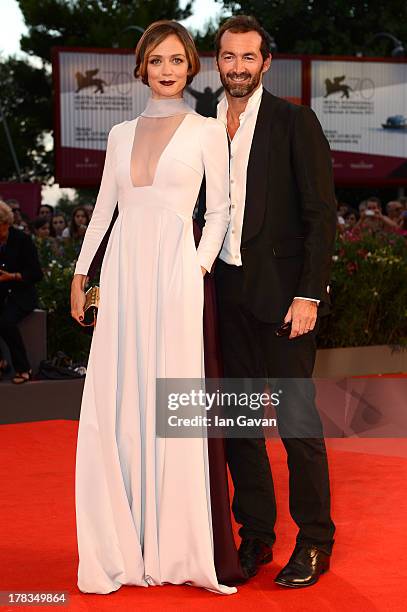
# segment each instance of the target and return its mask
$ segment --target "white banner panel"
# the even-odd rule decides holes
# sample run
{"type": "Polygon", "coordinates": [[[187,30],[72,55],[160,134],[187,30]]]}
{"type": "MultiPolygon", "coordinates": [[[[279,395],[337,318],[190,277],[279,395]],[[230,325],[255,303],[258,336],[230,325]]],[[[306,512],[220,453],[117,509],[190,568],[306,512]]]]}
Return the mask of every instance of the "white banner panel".
{"type": "Polygon", "coordinates": [[[311,105],[318,117],[334,152],[341,152],[345,154],[334,154],[334,164],[336,176],[347,178],[382,178],[407,176],[404,164],[407,154],[407,64],[391,62],[313,60],[311,64],[311,105]]]}

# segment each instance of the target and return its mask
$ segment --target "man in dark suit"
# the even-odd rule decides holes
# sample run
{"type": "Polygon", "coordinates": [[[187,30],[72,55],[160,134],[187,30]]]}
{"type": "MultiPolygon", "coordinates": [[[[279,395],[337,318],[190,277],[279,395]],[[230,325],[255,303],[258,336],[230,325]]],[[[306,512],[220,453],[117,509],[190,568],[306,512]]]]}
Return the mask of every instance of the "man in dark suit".
{"type": "MultiPolygon", "coordinates": [[[[329,311],[328,283],[336,229],[336,212],[329,145],[314,112],[307,107],[292,104],[269,93],[262,86],[262,78],[271,61],[267,34],[253,17],[238,16],[230,19],[220,28],[216,43],[217,63],[226,96],[218,105],[218,116],[226,125],[230,140],[231,202],[231,221],[215,271],[217,285],[221,342],[225,377],[234,379],[261,378],[293,379],[287,387],[287,400],[283,407],[276,409],[279,432],[287,452],[290,477],[290,512],[299,529],[295,549],[288,563],[275,579],[278,584],[290,587],[301,587],[313,585],[329,567],[335,528],[330,515],[330,491],[327,459],[320,418],[315,406],[312,376],[316,352],[316,336],[320,317],[329,311]]],[[[239,555],[247,576],[256,575],[259,565],[271,561],[275,532],[276,506],[271,472],[264,438],[230,438],[226,440],[227,458],[235,488],[233,510],[242,538],[239,555]]]]}

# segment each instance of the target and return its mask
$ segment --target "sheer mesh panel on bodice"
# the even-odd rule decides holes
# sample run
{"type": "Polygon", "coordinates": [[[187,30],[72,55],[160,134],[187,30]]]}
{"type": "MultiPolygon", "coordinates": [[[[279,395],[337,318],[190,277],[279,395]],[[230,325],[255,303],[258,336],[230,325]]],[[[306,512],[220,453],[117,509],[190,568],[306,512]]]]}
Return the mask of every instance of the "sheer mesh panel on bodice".
{"type": "Polygon", "coordinates": [[[174,136],[176,131],[183,121],[186,114],[164,117],[148,117],[140,116],[136,125],[131,155],[131,169],[130,167],[131,180],[134,187],[140,187],[151,186],[154,182],[156,172],[159,161],[166,148],[174,136]]]}

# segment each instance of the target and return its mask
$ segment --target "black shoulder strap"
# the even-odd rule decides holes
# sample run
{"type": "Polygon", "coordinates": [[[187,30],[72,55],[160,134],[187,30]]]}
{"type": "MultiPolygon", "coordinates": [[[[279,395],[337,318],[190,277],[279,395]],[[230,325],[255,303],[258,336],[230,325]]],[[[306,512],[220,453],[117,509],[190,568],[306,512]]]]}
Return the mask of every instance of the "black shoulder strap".
{"type": "Polygon", "coordinates": [[[98,270],[101,267],[107,246],[108,240],[113,227],[115,222],[118,215],[118,205],[117,203],[110,224],[100,244],[90,265],[89,270],[87,275],[90,280],[95,276],[98,270]]]}

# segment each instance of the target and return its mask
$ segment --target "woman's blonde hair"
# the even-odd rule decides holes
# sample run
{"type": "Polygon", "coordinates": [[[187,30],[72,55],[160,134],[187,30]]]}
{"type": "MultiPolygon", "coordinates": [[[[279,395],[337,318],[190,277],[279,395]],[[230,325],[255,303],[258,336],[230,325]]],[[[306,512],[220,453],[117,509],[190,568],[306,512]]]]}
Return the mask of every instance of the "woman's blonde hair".
{"type": "Polygon", "coordinates": [[[135,52],[136,60],[136,66],[134,72],[135,78],[140,78],[144,84],[148,85],[147,67],[149,54],[163,41],[170,35],[176,35],[184,47],[189,69],[188,68],[187,86],[191,83],[194,77],[200,71],[200,62],[198,53],[193,39],[185,27],[176,21],[168,20],[161,20],[152,23],[145,31],[137,44],[135,52]]]}
{"type": "Polygon", "coordinates": [[[14,221],[14,215],[10,206],[4,202],[5,201],[0,200],[0,224],[2,224],[6,223],[9,225],[13,225],[14,221]]]}

